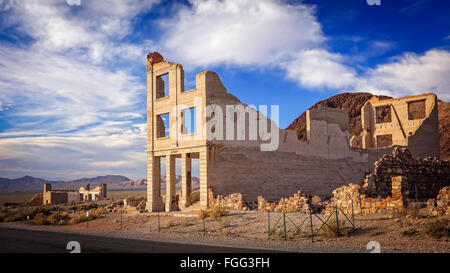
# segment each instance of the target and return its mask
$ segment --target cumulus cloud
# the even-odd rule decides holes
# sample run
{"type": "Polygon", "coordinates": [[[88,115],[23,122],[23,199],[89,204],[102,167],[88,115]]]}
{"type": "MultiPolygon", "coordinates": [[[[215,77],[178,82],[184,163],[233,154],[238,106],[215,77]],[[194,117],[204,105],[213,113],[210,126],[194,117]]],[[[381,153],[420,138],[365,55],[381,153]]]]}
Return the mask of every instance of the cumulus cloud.
{"type": "Polygon", "coordinates": [[[15,177],[26,174],[38,175],[52,179],[75,179],[87,175],[93,176],[111,174],[121,174],[134,179],[145,176],[145,154],[144,150],[146,139],[145,124],[131,129],[124,129],[114,134],[108,135],[94,135],[79,133],[74,134],[28,137],[0,138],[0,168],[2,176],[15,177]]]}
{"type": "MultiPolygon", "coordinates": [[[[338,89],[342,91],[369,91],[379,94],[386,94],[400,96],[423,92],[436,92],[440,98],[448,99],[449,93],[445,88],[449,86],[448,77],[449,72],[448,51],[438,50],[431,50],[421,55],[407,53],[394,59],[388,63],[372,68],[361,66],[358,73],[346,60],[355,58],[355,56],[347,56],[329,51],[327,43],[328,39],[322,32],[313,6],[302,3],[288,3],[284,1],[270,0],[255,1],[249,0],[240,1],[236,0],[223,1],[215,0],[198,1],[192,0],[191,5],[185,6],[174,16],[163,21],[161,25],[166,33],[160,45],[167,57],[182,63],[188,68],[211,66],[223,64],[244,66],[269,67],[277,67],[286,70],[286,77],[309,89],[338,89]]],[[[395,43],[388,41],[372,41],[365,55],[383,54],[393,48],[395,43]]]]}
{"type": "Polygon", "coordinates": [[[20,175],[43,175],[48,178],[74,178],[78,175],[118,173],[145,178],[145,119],[145,83],[144,76],[134,77],[134,70],[141,70],[145,63],[145,52],[152,43],[147,40],[130,44],[125,37],[133,31],[133,21],[140,14],[148,11],[157,1],[143,1],[119,0],[93,1],[83,0],[81,6],[68,6],[65,1],[54,0],[42,1],[8,0],[0,2],[1,22],[0,30],[13,31],[18,43],[13,45],[3,41],[0,45],[0,101],[9,108],[6,121],[13,127],[0,133],[0,168],[1,176],[16,177],[20,175]],[[115,66],[122,61],[126,66],[115,66]]]}
{"type": "Polygon", "coordinates": [[[266,0],[258,1],[247,0],[241,1],[235,0],[225,1],[213,0],[201,1],[193,0],[190,6],[181,8],[175,16],[162,22],[162,26],[166,34],[162,39],[162,45],[167,56],[187,64],[192,67],[220,64],[257,65],[270,65],[289,57],[292,53],[302,49],[316,46],[324,40],[320,26],[314,15],[314,9],[310,6],[299,4],[286,4],[280,1],[270,1],[266,0]]]}
{"type": "MultiPolygon", "coordinates": [[[[108,0],[102,1],[86,0],[79,6],[72,6],[61,0],[36,1],[18,0],[6,0],[3,6],[3,10],[8,11],[3,22],[4,28],[11,27],[16,27],[22,32],[35,39],[33,47],[66,54],[74,54],[79,58],[84,57],[91,61],[101,62],[106,59],[111,59],[118,56],[122,58],[128,56],[134,58],[138,55],[131,52],[138,52],[144,54],[143,48],[120,40],[132,31],[132,19],[141,13],[148,11],[158,0],[135,1],[129,0],[108,0]],[[118,55],[124,51],[129,54],[118,55]]],[[[143,46],[149,46],[145,42],[143,46]]]]}
{"type": "Polygon", "coordinates": [[[303,86],[312,88],[322,86],[330,88],[339,88],[351,86],[356,80],[356,72],[350,68],[342,64],[343,55],[338,54],[334,54],[322,49],[314,49],[312,50],[305,50],[301,51],[291,60],[282,64],[282,67],[287,71],[287,77],[298,82],[303,86]]]}
{"type": "Polygon", "coordinates": [[[404,55],[394,58],[391,62],[377,66],[373,69],[369,69],[355,84],[355,89],[360,90],[364,90],[396,96],[404,96],[428,92],[433,92],[437,94],[439,98],[448,101],[450,98],[450,64],[450,51],[433,49],[428,51],[423,54],[405,53],[404,55]]]}

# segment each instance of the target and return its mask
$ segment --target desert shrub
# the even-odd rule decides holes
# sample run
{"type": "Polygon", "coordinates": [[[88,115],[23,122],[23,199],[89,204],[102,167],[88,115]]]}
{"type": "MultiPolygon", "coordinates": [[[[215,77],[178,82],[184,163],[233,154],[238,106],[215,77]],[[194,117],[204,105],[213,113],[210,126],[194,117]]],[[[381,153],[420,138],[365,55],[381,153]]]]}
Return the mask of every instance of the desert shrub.
{"type": "Polygon", "coordinates": [[[214,219],[219,218],[228,214],[224,207],[216,206],[213,207],[208,209],[208,216],[214,219]]]}
{"type": "Polygon", "coordinates": [[[42,213],[38,213],[38,214],[34,216],[30,223],[34,225],[46,225],[50,224],[47,219],[47,217],[46,215],[42,213]]]}
{"type": "Polygon", "coordinates": [[[409,204],[406,210],[406,214],[411,216],[414,217],[418,217],[419,215],[420,210],[421,206],[420,203],[414,202],[409,204]]]}
{"type": "Polygon", "coordinates": [[[10,211],[6,213],[6,217],[2,220],[5,222],[11,222],[18,221],[22,221],[27,219],[27,215],[23,212],[25,211],[18,209],[20,210],[14,211],[10,211]]]}
{"type": "Polygon", "coordinates": [[[326,222],[326,225],[324,224],[319,233],[325,237],[336,237],[338,236],[337,231],[337,224],[335,220],[333,219],[331,219],[326,222]]]}
{"type": "Polygon", "coordinates": [[[222,229],[221,232],[222,235],[227,236],[231,235],[231,232],[227,229],[222,229]]]}
{"type": "Polygon", "coordinates": [[[165,223],[165,228],[169,228],[173,226],[174,226],[174,224],[171,220],[167,220],[165,223]]]}
{"type": "Polygon", "coordinates": [[[66,224],[67,220],[69,220],[69,217],[68,212],[57,212],[59,213],[54,213],[48,216],[47,217],[47,222],[52,225],[57,225],[66,224]]]}
{"type": "Polygon", "coordinates": [[[1,213],[0,211],[0,222],[3,222],[6,217],[7,213],[2,211],[1,213]]]}
{"type": "Polygon", "coordinates": [[[320,231],[320,234],[324,236],[325,237],[333,238],[334,237],[338,237],[337,231],[339,227],[339,234],[339,235],[344,236],[349,236],[352,232],[356,231],[349,226],[345,223],[341,221],[339,221],[339,225],[338,227],[337,223],[335,219],[330,219],[326,222],[327,224],[328,225],[324,225],[320,231]]]}
{"type": "Polygon", "coordinates": [[[182,227],[186,227],[190,225],[189,224],[187,220],[183,219],[184,220],[181,220],[180,224],[182,227]]]}
{"type": "Polygon", "coordinates": [[[406,230],[405,229],[402,233],[403,236],[408,237],[418,235],[419,233],[416,229],[412,228],[406,230]]]}
{"type": "Polygon", "coordinates": [[[84,214],[79,214],[81,215],[76,215],[78,216],[73,217],[69,220],[69,224],[76,224],[84,222],[90,219],[84,214]]]}
{"type": "Polygon", "coordinates": [[[450,220],[447,218],[438,218],[429,221],[423,224],[424,233],[434,238],[449,237],[450,237],[450,220]]]}
{"type": "Polygon", "coordinates": [[[224,229],[228,227],[230,226],[228,225],[230,225],[228,220],[227,219],[223,219],[219,221],[218,224],[219,229],[224,229]]]}
{"type": "Polygon", "coordinates": [[[200,210],[197,215],[198,218],[202,220],[208,217],[208,212],[204,210],[200,210]]]}
{"type": "Polygon", "coordinates": [[[407,214],[407,209],[404,209],[392,208],[390,212],[390,214],[392,217],[393,218],[401,218],[406,216],[407,214]]]}
{"type": "Polygon", "coordinates": [[[102,216],[107,213],[107,209],[102,207],[101,207],[94,209],[90,210],[90,211],[89,215],[95,218],[98,218],[102,216]]]}

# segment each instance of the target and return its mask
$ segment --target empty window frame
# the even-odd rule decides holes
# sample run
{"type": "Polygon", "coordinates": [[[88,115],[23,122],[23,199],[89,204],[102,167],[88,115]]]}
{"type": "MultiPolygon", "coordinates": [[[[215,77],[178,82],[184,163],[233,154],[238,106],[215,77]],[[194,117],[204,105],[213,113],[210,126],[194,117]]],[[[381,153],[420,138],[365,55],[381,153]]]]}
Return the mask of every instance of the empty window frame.
{"type": "Polygon", "coordinates": [[[169,123],[169,113],[164,114],[158,115],[156,117],[156,137],[158,138],[169,137],[169,123]]]}
{"type": "Polygon", "coordinates": [[[376,107],[375,111],[376,115],[376,123],[390,123],[391,121],[391,109],[390,105],[386,105],[388,106],[384,106],[376,107]]]}
{"type": "Polygon", "coordinates": [[[392,146],[393,142],[392,141],[392,134],[388,134],[384,135],[377,135],[376,139],[377,143],[377,148],[383,148],[392,146]]]}
{"type": "Polygon", "coordinates": [[[169,77],[168,73],[161,75],[156,77],[156,99],[157,99],[169,96],[169,77]]]}
{"type": "Polygon", "coordinates": [[[191,134],[196,133],[196,109],[197,108],[193,107],[191,108],[185,109],[181,112],[182,124],[182,128],[181,130],[183,134],[191,134]]]}
{"type": "Polygon", "coordinates": [[[422,100],[418,101],[408,102],[408,120],[421,119],[425,118],[425,100],[422,100]]]}

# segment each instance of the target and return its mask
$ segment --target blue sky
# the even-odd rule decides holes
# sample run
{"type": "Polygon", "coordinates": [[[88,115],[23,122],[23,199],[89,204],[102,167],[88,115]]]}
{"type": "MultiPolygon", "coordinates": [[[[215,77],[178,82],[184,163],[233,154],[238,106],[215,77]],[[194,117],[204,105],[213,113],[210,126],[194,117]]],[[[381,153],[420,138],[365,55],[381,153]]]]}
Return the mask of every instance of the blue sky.
{"type": "Polygon", "coordinates": [[[368,5],[366,0],[243,1],[181,1],[81,0],[79,5],[69,5],[65,0],[31,1],[0,0],[0,177],[36,176],[51,179],[71,179],[109,174],[122,174],[134,179],[146,176],[145,155],[146,123],[145,54],[157,50],[168,60],[182,64],[185,70],[186,89],[194,88],[195,73],[207,70],[217,71],[227,89],[247,104],[259,105],[280,104],[280,127],[285,128],[299,115],[316,102],[342,92],[363,91],[394,96],[403,96],[426,92],[435,92],[441,100],[450,101],[450,71],[450,2],[446,0],[381,0],[381,5],[368,5]]]}

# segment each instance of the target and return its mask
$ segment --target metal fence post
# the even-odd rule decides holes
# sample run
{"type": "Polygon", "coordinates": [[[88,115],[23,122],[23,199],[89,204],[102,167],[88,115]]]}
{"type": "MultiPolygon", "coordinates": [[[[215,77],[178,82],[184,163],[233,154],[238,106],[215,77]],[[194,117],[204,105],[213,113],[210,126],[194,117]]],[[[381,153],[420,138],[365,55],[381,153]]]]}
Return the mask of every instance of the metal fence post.
{"type": "Polygon", "coordinates": [[[312,214],[311,209],[309,209],[310,223],[311,237],[311,241],[313,244],[314,240],[314,234],[313,229],[312,214]]]}
{"type": "Polygon", "coordinates": [[[120,230],[122,230],[122,210],[120,210],[120,230]]]}
{"type": "Polygon", "coordinates": [[[206,229],[205,218],[203,218],[203,226],[204,236],[206,236],[206,229]]]}
{"type": "Polygon", "coordinates": [[[338,208],[339,207],[335,206],[336,220],[337,231],[337,235],[340,236],[339,227],[339,221],[338,212],[338,208]]]}
{"type": "Polygon", "coordinates": [[[283,217],[284,231],[284,239],[286,242],[287,238],[286,225],[285,213],[283,210],[283,217]]]}
{"type": "Polygon", "coordinates": [[[270,211],[267,211],[268,219],[268,240],[270,240],[270,211]]]}
{"type": "Polygon", "coordinates": [[[160,232],[160,214],[159,210],[157,214],[158,224],[158,232],[160,232]]]}
{"type": "Polygon", "coordinates": [[[354,212],[354,204],[353,199],[351,200],[352,206],[352,228],[354,231],[355,227],[354,212]]]}

